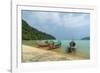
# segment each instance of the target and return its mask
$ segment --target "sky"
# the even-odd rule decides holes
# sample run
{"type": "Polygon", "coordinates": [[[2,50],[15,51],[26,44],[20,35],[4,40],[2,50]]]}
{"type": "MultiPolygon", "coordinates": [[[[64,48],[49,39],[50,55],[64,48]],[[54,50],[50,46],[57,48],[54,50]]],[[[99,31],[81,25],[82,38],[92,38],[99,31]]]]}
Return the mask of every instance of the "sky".
{"type": "Polygon", "coordinates": [[[42,11],[26,10],[22,10],[21,16],[22,14],[22,19],[26,21],[29,25],[41,31],[49,34],[55,37],[56,39],[61,40],[70,40],[75,39],[73,40],[80,39],[86,37],[88,37],[90,34],[90,14],[88,13],[80,13],[76,12],[78,13],[72,12],[54,12],[42,11]]]}

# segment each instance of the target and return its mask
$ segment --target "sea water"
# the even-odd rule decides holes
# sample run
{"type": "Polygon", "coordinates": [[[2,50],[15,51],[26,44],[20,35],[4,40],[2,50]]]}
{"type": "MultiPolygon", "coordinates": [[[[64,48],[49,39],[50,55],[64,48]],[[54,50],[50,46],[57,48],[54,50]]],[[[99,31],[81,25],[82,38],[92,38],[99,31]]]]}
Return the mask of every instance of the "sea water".
{"type": "MultiPolygon", "coordinates": [[[[74,41],[76,44],[76,54],[80,56],[82,56],[86,58],[89,58],[90,56],[90,40],[74,40],[74,41]]],[[[61,44],[61,47],[58,49],[60,49],[62,53],[67,53],[68,48],[67,48],[69,44],[71,41],[72,40],[60,40],[61,44]]],[[[24,45],[25,44],[32,46],[35,46],[33,44],[37,45],[36,44],[37,41],[41,42],[46,41],[50,41],[52,40],[27,40],[28,41],[24,41],[24,45]]],[[[59,40],[53,40],[52,41],[56,42],[59,40]]]]}
{"type": "MultiPolygon", "coordinates": [[[[76,54],[77,54],[84,57],[89,58],[90,56],[90,41],[88,40],[74,40],[74,41],[76,44],[76,54]]],[[[61,48],[64,53],[68,53],[66,51],[68,48],[67,47],[71,41],[72,40],[62,40],[61,43],[62,43],[61,48]]]]}

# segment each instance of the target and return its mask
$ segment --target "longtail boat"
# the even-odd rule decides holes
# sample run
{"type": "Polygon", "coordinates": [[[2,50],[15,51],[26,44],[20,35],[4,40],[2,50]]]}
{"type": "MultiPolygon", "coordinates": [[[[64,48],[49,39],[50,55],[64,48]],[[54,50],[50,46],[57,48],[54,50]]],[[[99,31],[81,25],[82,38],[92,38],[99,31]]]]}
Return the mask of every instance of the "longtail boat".
{"type": "Polygon", "coordinates": [[[57,41],[59,42],[50,41],[46,41],[44,45],[44,43],[38,44],[39,49],[40,48],[44,48],[45,47],[50,49],[48,50],[52,49],[55,49],[61,47],[61,42],[57,41]]]}

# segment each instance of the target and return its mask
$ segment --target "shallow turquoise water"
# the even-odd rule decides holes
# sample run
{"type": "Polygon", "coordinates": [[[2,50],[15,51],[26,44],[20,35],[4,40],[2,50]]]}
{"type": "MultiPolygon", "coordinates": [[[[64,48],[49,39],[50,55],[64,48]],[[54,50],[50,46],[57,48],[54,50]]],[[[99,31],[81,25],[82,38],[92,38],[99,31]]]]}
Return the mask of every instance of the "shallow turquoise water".
{"type": "MultiPolygon", "coordinates": [[[[81,55],[85,57],[89,57],[90,55],[90,41],[88,40],[75,40],[76,46],[76,53],[81,55]]],[[[62,40],[64,41],[60,41],[62,42],[62,46],[61,47],[62,51],[66,53],[67,47],[69,44],[70,40],[62,40]]]]}
{"type": "MultiPolygon", "coordinates": [[[[84,57],[89,58],[90,56],[90,40],[74,40],[74,41],[76,44],[76,54],[77,54],[84,57]]],[[[67,53],[67,48],[71,40],[60,40],[61,44],[61,48],[58,48],[62,51],[60,52],[67,53]]],[[[42,43],[47,40],[41,40],[43,41],[37,40],[30,40],[28,41],[24,41],[25,44],[33,46],[31,45],[35,46],[32,44],[37,44],[37,42],[41,43],[42,41],[42,43]]],[[[54,40],[52,41],[57,42],[59,40],[54,40]]],[[[50,41],[49,39],[48,41],[50,41]]]]}

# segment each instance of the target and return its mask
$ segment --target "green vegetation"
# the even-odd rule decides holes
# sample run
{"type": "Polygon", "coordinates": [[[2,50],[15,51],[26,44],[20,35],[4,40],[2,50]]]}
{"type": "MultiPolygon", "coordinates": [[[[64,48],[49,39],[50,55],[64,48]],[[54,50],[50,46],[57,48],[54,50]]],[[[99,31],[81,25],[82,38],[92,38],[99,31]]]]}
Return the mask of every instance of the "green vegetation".
{"type": "Polygon", "coordinates": [[[85,37],[80,40],[90,40],[90,37],[85,37]]]}
{"type": "Polygon", "coordinates": [[[54,40],[56,38],[54,37],[53,36],[46,33],[40,31],[30,26],[26,21],[22,20],[22,40],[52,40],[50,39],[54,40]]]}

